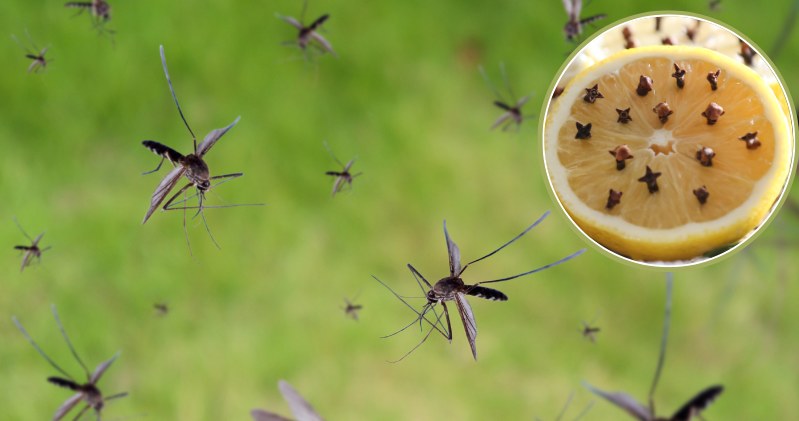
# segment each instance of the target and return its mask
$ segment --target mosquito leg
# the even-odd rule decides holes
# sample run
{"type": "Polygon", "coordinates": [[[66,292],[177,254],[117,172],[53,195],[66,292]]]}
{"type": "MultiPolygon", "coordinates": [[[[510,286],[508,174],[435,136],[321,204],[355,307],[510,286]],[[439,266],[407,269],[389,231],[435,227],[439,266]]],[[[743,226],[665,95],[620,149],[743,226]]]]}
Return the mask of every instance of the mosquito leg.
{"type": "MultiPolygon", "coordinates": [[[[186,209],[184,206],[182,214],[182,225],[184,233],[184,236],[191,255],[193,256],[193,253],[191,247],[187,229],[186,224],[186,209]]],[[[188,199],[186,199],[186,194],[184,192],[184,201],[188,199]]]]}
{"type": "Polygon", "coordinates": [[[339,161],[330,148],[326,141],[324,141],[323,144],[325,148],[329,154],[342,168],[346,166],[340,161],[339,161]]]}
{"type": "MultiPolygon", "coordinates": [[[[73,421],[76,421],[80,419],[91,407],[90,405],[87,405],[81,409],[73,419],[73,421]]],[[[97,416],[99,420],[99,412],[97,415],[97,416]]]]}
{"type": "Polygon", "coordinates": [[[29,342],[44,359],[53,367],[67,378],[75,382],[75,379],[53,361],[38,345],[31,337],[16,317],[15,315],[12,319],[17,327],[29,342]]]}
{"type": "Polygon", "coordinates": [[[142,173],[142,175],[147,175],[158,171],[161,167],[165,159],[163,156],[157,167],[153,170],[142,173]]]}
{"type": "Polygon", "coordinates": [[[201,208],[200,213],[207,232],[209,236],[214,244],[218,249],[222,249],[221,248],[217,242],[212,234],[205,217],[204,212],[203,213],[201,208]]]}
{"type": "Polygon", "coordinates": [[[14,216],[14,221],[17,226],[26,238],[33,243],[33,240],[26,232],[18,222],[17,218],[15,217],[14,216]]]}
{"type": "MultiPolygon", "coordinates": [[[[394,295],[404,304],[414,312],[417,316],[421,316],[421,313],[412,306],[406,301],[398,294],[392,289],[378,278],[373,275],[372,277],[391,292],[394,295]]],[[[434,325],[434,326],[440,333],[446,337],[446,335],[443,330],[434,325]]],[[[426,317],[425,321],[432,325],[432,321],[431,323],[426,317]]],[[[415,320],[412,324],[416,322],[416,318],[415,320]]],[[[437,323],[439,323],[438,321],[437,319],[437,323]]]]}
{"type": "Polygon", "coordinates": [[[175,199],[183,193],[190,187],[194,186],[194,184],[192,183],[188,183],[176,193],[163,205],[162,209],[165,210],[173,210],[184,209],[182,208],[176,208],[170,207],[170,206],[175,199]]]}
{"type": "MultiPolygon", "coordinates": [[[[442,306],[444,311],[441,313],[446,315],[447,327],[447,333],[446,337],[451,344],[452,336],[452,334],[450,318],[448,310],[444,301],[441,301],[442,306]]],[[[440,320],[440,315],[439,318],[440,320]]]]}
{"type": "Polygon", "coordinates": [[[79,363],[84,370],[88,380],[90,377],[89,371],[87,367],[80,358],[77,353],[66,332],[60,319],[54,303],[51,307],[51,309],[59,329],[61,331],[62,335],[67,343],[70,350],[73,355],[79,363]]]}
{"type": "MultiPolygon", "coordinates": [[[[429,337],[433,331],[434,330],[432,327],[419,343],[399,359],[394,361],[388,361],[391,363],[397,363],[401,361],[408,356],[422,345],[429,337]]],[[[436,324],[440,323],[441,314],[440,316],[439,314],[439,318],[440,319],[436,320],[436,324]]]]}

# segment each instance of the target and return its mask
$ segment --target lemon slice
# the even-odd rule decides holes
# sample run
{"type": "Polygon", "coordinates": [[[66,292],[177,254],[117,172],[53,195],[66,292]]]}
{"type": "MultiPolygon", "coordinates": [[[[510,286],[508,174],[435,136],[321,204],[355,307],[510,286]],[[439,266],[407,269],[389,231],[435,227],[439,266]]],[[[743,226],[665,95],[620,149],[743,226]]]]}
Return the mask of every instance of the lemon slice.
{"type": "Polygon", "coordinates": [[[584,70],[573,78],[557,101],[551,101],[544,123],[544,160],[551,186],[562,206],[583,232],[607,249],[636,261],[685,261],[739,242],[764,222],[785,188],[793,159],[792,127],[772,89],[755,71],[721,54],[701,47],[685,46],[649,46],[621,51],[584,70]]]}

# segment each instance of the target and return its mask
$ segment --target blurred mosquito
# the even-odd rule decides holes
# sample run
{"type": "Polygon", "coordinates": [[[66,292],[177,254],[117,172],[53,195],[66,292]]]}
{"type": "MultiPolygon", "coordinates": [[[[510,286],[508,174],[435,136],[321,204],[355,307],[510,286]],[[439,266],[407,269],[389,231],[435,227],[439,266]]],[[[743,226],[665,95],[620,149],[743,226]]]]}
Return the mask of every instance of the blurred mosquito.
{"type": "Polygon", "coordinates": [[[332,196],[334,197],[337,193],[341,192],[346,184],[351,190],[353,179],[363,173],[360,172],[353,175],[350,170],[356,159],[351,160],[345,165],[339,160],[337,158],[329,147],[325,141],[324,145],[330,155],[342,168],[340,171],[327,171],[325,174],[336,178],[332,189],[332,196]]]}
{"type": "MultiPolygon", "coordinates": [[[[574,392],[571,392],[568,398],[566,403],[554,421],[560,421],[563,417],[569,408],[574,396],[574,392]]],[[[572,421],[578,421],[590,411],[594,404],[592,400],[572,421]]],[[[541,421],[540,418],[536,417],[536,421],[541,421]]]]}
{"type": "Polygon", "coordinates": [[[25,57],[31,60],[31,62],[27,70],[30,73],[38,73],[38,71],[46,68],[48,61],[45,57],[46,52],[48,51],[48,47],[41,49],[38,48],[26,30],[26,36],[31,48],[25,46],[15,35],[11,35],[12,39],[26,52],[25,57]]]}
{"type": "Polygon", "coordinates": [[[601,328],[597,326],[593,326],[596,320],[595,318],[591,323],[582,322],[583,327],[579,331],[583,337],[589,340],[593,343],[597,342],[596,341],[596,334],[600,332],[601,328]]]}
{"type": "Polygon", "coordinates": [[[288,41],[283,44],[295,44],[307,55],[309,45],[316,47],[323,55],[326,51],[335,57],[337,56],[332,46],[318,31],[325,22],[329,19],[330,15],[326,14],[319,17],[309,25],[304,25],[305,14],[307,7],[307,0],[304,0],[303,7],[299,21],[293,17],[277,15],[278,18],[298,29],[298,34],[295,41],[288,41]]]}
{"type": "MultiPolygon", "coordinates": [[[[347,316],[351,317],[354,320],[358,321],[358,313],[363,307],[362,305],[356,304],[345,297],[344,299],[345,303],[345,307],[342,308],[347,316]]],[[[357,295],[353,300],[353,301],[357,300],[357,295]]]]}
{"type": "Polygon", "coordinates": [[[166,175],[153,193],[150,206],[142,222],[144,224],[172,190],[183,175],[190,181],[162,205],[162,210],[184,210],[183,226],[188,244],[188,234],[186,230],[185,211],[189,209],[197,209],[195,216],[200,215],[207,231],[214,244],[219,247],[208,226],[203,210],[211,208],[221,208],[241,206],[259,206],[263,204],[243,204],[216,206],[204,206],[205,193],[212,188],[227,181],[243,176],[242,172],[214,176],[210,176],[209,168],[203,159],[204,156],[224,134],[239,122],[240,116],[226,127],[211,131],[199,145],[193,132],[184,116],[179,104],[169,75],[163,46],[159,46],[163,68],[169,88],[181,118],[192,137],[194,148],[193,153],[184,156],[175,150],[158,142],[146,139],[142,144],[157,155],[161,156],[161,160],[155,169],[144,173],[148,174],[158,171],[166,159],[174,166],[173,170],[166,175]],[[174,201],[190,187],[196,187],[196,194],[178,202],[174,201]],[[198,206],[188,206],[186,202],[196,196],[198,200],[198,206]],[[210,183],[216,180],[220,181],[215,184],[210,183]],[[184,206],[174,207],[181,204],[184,206]]]}
{"type": "Polygon", "coordinates": [[[41,262],[41,254],[51,248],[50,246],[43,248],[39,248],[39,243],[45,233],[40,234],[33,240],[25,231],[15,218],[14,221],[17,226],[23,234],[31,243],[30,245],[18,245],[14,246],[14,249],[22,251],[24,256],[20,268],[20,272],[32,264],[34,258],[41,262]]]}
{"type": "Polygon", "coordinates": [[[673,285],[673,273],[667,273],[666,292],[666,300],[663,331],[659,357],[654,378],[649,393],[649,407],[645,406],[624,392],[606,392],[596,388],[584,382],[585,387],[595,394],[618,406],[639,421],[689,421],[695,417],[701,418],[700,413],[708,407],[723,391],[723,386],[719,385],[711,386],[701,391],[691,398],[670,417],[656,417],[653,398],[664,363],[670,324],[672,291],[673,285]]]}
{"type": "Polygon", "coordinates": [[[500,69],[504,85],[507,90],[510,97],[507,101],[491,81],[486,72],[481,66],[479,70],[482,76],[493,92],[495,96],[494,105],[505,112],[491,125],[491,130],[501,126],[504,132],[514,124],[517,131],[524,120],[536,117],[533,115],[523,115],[522,108],[530,99],[532,94],[528,95],[517,100],[509,81],[505,68],[504,63],[500,63],[500,69]]]}
{"type": "Polygon", "coordinates": [[[159,302],[161,303],[155,303],[153,306],[154,309],[159,316],[163,316],[167,315],[169,311],[169,307],[167,303],[159,302]]]}
{"type": "Polygon", "coordinates": [[[419,312],[402,297],[381,281],[377,277],[373,277],[416,313],[417,318],[413,321],[399,330],[383,337],[390,337],[403,331],[418,321],[421,327],[423,320],[432,327],[419,343],[396,362],[400,361],[409,355],[426,341],[434,330],[451,342],[452,334],[450,318],[446,302],[455,301],[474,359],[477,359],[476,341],[477,331],[475,319],[466,295],[474,296],[494,301],[507,301],[508,297],[503,293],[497,290],[481,286],[480,285],[507,281],[538,272],[565,262],[583,253],[585,248],[557,261],[532,270],[508,277],[478,282],[469,286],[462,280],[461,276],[470,265],[490,257],[517,240],[545,219],[550,212],[546,211],[540,218],[518,235],[492,252],[461,266],[460,253],[458,246],[450,239],[444,220],[444,231],[448,252],[450,271],[448,276],[431,285],[411,264],[407,265],[428,301],[419,312]],[[426,316],[431,310],[436,318],[432,323],[426,316]],[[440,316],[435,310],[436,304],[441,304],[443,311],[440,316]],[[444,327],[441,320],[443,315],[448,325],[444,327]]]}
{"type": "Polygon", "coordinates": [[[567,41],[573,41],[581,35],[583,27],[586,25],[606,17],[606,14],[598,14],[585,18],[580,18],[582,7],[582,0],[563,0],[564,7],[569,19],[564,27],[564,31],[567,41]]]}
{"type": "Polygon", "coordinates": [[[84,11],[89,10],[93,20],[93,26],[101,33],[113,34],[115,31],[105,28],[105,24],[111,19],[111,6],[106,0],[93,0],[89,2],[69,2],[65,3],[65,7],[70,8],[75,8],[79,9],[78,15],[82,14],[84,11]]]}
{"type": "Polygon", "coordinates": [[[76,420],[80,418],[90,409],[94,410],[99,421],[102,410],[106,402],[127,396],[127,391],[104,397],[97,385],[103,374],[119,356],[119,351],[111,358],[97,366],[93,373],[89,373],[88,369],[78,355],[67,334],[59,318],[55,305],[52,305],[52,311],[58,327],[72,354],[84,370],[86,377],[86,383],[81,383],[70,375],[53,361],[38,345],[31,337],[15,316],[11,318],[16,326],[41,356],[52,366],[65,377],[52,376],[47,378],[48,382],[61,387],[66,388],[76,393],[62,404],[57,410],[53,417],[53,421],[61,420],[76,406],[82,401],[86,404],[72,420],[76,420]]]}
{"type": "MultiPolygon", "coordinates": [[[[323,419],[314,409],[290,384],[281,379],[278,384],[282,395],[288,404],[293,415],[299,421],[323,421],[323,419]]],[[[252,409],[251,414],[254,421],[289,421],[292,420],[274,413],[258,409],[252,409]]]]}

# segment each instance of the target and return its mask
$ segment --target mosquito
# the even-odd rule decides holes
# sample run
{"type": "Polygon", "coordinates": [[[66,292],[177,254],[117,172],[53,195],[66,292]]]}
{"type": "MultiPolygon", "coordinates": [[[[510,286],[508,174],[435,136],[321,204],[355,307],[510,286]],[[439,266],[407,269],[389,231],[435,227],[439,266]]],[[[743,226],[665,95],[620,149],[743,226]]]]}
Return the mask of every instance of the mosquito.
{"type": "MultiPolygon", "coordinates": [[[[560,421],[563,417],[569,408],[574,396],[574,392],[571,392],[564,406],[561,411],[555,419],[555,421],[560,421]]],[[[594,403],[592,400],[572,421],[578,421],[584,416],[592,409],[594,403]]],[[[537,416],[535,421],[541,421],[537,416]]]]}
{"type": "Polygon", "coordinates": [[[654,378],[649,393],[649,407],[645,406],[624,392],[605,392],[586,383],[583,383],[590,391],[614,404],[622,409],[639,421],[689,421],[695,417],[701,418],[700,413],[708,407],[723,391],[723,386],[716,385],[705,388],[690,399],[670,417],[656,417],[653,397],[663,366],[668,338],[670,324],[672,291],[673,285],[673,273],[667,273],[666,290],[666,300],[663,331],[659,357],[654,378]]]}
{"type": "MultiPolygon", "coordinates": [[[[345,297],[344,299],[345,303],[345,307],[342,308],[347,316],[351,317],[354,320],[358,321],[358,312],[364,307],[359,304],[355,304],[345,297]]],[[[354,301],[358,298],[356,297],[353,301],[354,301]]]]}
{"type": "Polygon", "coordinates": [[[337,56],[330,42],[323,37],[318,31],[321,27],[329,18],[330,14],[324,14],[316,19],[311,24],[307,26],[303,23],[307,6],[307,0],[304,0],[303,7],[299,21],[293,17],[277,15],[278,18],[291,25],[298,30],[296,41],[290,41],[286,44],[295,44],[306,53],[308,52],[307,46],[311,45],[317,48],[323,53],[327,52],[337,58],[337,56]]]}
{"type": "Polygon", "coordinates": [[[41,356],[52,366],[65,377],[52,376],[47,378],[48,382],[61,387],[66,388],[76,393],[62,404],[53,416],[53,421],[61,420],[76,406],[82,401],[86,404],[72,420],[76,420],[80,418],[90,409],[94,410],[99,421],[101,412],[106,402],[127,396],[127,392],[119,393],[104,397],[97,385],[103,374],[119,356],[119,351],[111,358],[97,366],[93,373],[89,373],[88,369],[78,355],[61,322],[55,306],[52,305],[52,312],[60,331],[72,354],[84,370],[87,379],[85,383],[80,382],[71,376],[51,359],[38,345],[31,337],[16,317],[11,318],[21,332],[41,356]]]}
{"type": "Polygon", "coordinates": [[[106,29],[105,25],[111,18],[111,6],[106,0],[93,0],[89,2],[69,2],[65,3],[65,7],[70,8],[75,8],[79,9],[78,15],[82,14],[84,11],[89,10],[94,22],[94,27],[102,33],[114,34],[114,31],[106,29]]]}
{"type": "Polygon", "coordinates": [[[25,231],[15,218],[14,221],[17,226],[23,234],[32,243],[29,245],[18,245],[14,246],[14,249],[22,251],[24,256],[20,268],[20,272],[24,271],[24,269],[32,264],[35,257],[40,263],[42,253],[50,249],[52,247],[50,246],[43,248],[39,247],[39,243],[45,233],[40,234],[33,240],[25,231]]]}
{"type": "Polygon", "coordinates": [[[159,316],[163,316],[167,315],[169,311],[169,307],[167,303],[160,302],[155,304],[154,303],[153,308],[159,316]]]}
{"type": "Polygon", "coordinates": [[[533,115],[523,115],[522,108],[531,98],[532,94],[528,95],[517,100],[509,82],[505,68],[504,63],[500,63],[500,69],[504,84],[510,96],[510,100],[506,100],[503,96],[491,81],[483,68],[479,68],[480,73],[493,92],[496,98],[493,103],[497,107],[505,111],[500,117],[495,120],[490,129],[493,130],[501,126],[503,131],[508,130],[514,123],[517,131],[518,131],[523,120],[536,117],[533,115]]]}
{"type": "Polygon", "coordinates": [[[593,343],[597,342],[596,341],[596,334],[600,332],[600,327],[593,325],[595,321],[593,321],[589,324],[584,321],[582,322],[583,328],[578,330],[583,336],[585,338],[589,340],[593,343]]]}
{"type": "Polygon", "coordinates": [[[337,193],[341,192],[346,184],[351,190],[353,179],[363,173],[360,172],[355,174],[351,174],[350,170],[356,159],[351,160],[345,165],[335,156],[329,147],[326,142],[324,145],[330,155],[342,168],[340,171],[327,171],[325,174],[336,178],[332,189],[332,196],[334,197],[337,193]]]}
{"type": "Polygon", "coordinates": [[[48,61],[45,57],[46,52],[48,51],[48,47],[41,49],[38,48],[26,30],[26,36],[32,49],[25,46],[15,35],[11,35],[12,39],[26,52],[25,57],[31,60],[31,62],[27,70],[28,73],[37,73],[41,70],[46,68],[48,61]]]}
{"type": "Polygon", "coordinates": [[[517,240],[540,223],[550,214],[548,210],[540,218],[518,235],[492,252],[461,266],[460,252],[458,247],[449,235],[444,221],[444,233],[448,252],[450,272],[448,276],[441,279],[432,286],[411,264],[407,265],[425,296],[427,302],[419,312],[401,296],[376,277],[372,276],[388,289],[408,307],[412,309],[417,315],[416,319],[399,330],[385,337],[392,336],[399,333],[418,322],[426,321],[431,327],[429,331],[418,344],[401,358],[392,362],[399,362],[423,344],[434,330],[438,332],[451,342],[452,334],[450,318],[446,302],[455,301],[474,359],[477,359],[476,341],[477,329],[474,314],[465,296],[469,295],[494,301],[507,301],[508,297],[503,293],[497,290],[481,286],[485,284],[503,282],[538,272],[565,262],[583,253],[585,248],[557,261],[532,270],[511,276],[492,280],[478,282],[471,285],[465,283],[461,276],[470,265],[492,256],[517,240]],[[431,322],[426,316],[432,310],[436,322],[431,322]],[[435,307],[439,303],[443,310],[440,316],[435,311],[435,307]],[[442,316],[446,318],[446,328],[441,321],[442,316]]]}
{"type": "Polygon", "coordinates": [[[581,19],[580,16],[582,8],[582,0],[563,0],[564,7],[569,19],[564,27],[564,31],[567,41],[573,41],[581,35],[583,27],[586,25],[606,17],[606,14],[598,14],[585,18],[581,19]]]}
{"type": "MultiPolygon", "coordinates": [[[[315,410],[289,383],[284,380],[280,380],[278,384],[281,393],[288,404],[294,417],[299,421],[323,421],[323,419],[315,410]]],[[[290,419],[271,412],[258,409],[252,409],[251,415],[254,421],[290,421],[290,419]]]]}
{"type": "MultiPolygon", "coordinates": [[[[183,175],[190,181],[163,204],[162,210],[184,210],[184,232],[186,232],[185,209],[197,209],[195,216],[200,215],[207,231],[215,245],[219,247],[208,226],[203,210],[210,208],[221,208],[239,206],[259,206],[263,204],[245,204],[218,206],[207,206],[203,204],[206,192],[213,187],[226,181],[243,176],[242,172],[214,176],[210,175],[209,169],[203,158],[206,154],[224,134],[239,122],[240,116],[226,127],[211,131],[198,146],[196,137],[186,120],[178,101],[168,72],[163,44],[160,51],[163,68],[170,91],[182,121],[192,137],[194,148],[193,153],[184,156],[175,150],[158,142],[146,139],[142,144],[157,155],[161,156],[161,160],[155,169],[143,174],[157,173],[166,159],[175,167],[161,181],[152,196],[150,205],[142,222],[144,224],[164,200],[183,175]],[[173,204],[174,201],[190,187],[195,187],[198,200],[198,206],[189,206],[185,203],[194,196],[173,204]],[[173,205],[184,204],[178,208],[173,205]],[[220,182],[212,185],[212,181],[220,182]]],[[[188,243],[188,233],[186,237],[188,243]]]]}

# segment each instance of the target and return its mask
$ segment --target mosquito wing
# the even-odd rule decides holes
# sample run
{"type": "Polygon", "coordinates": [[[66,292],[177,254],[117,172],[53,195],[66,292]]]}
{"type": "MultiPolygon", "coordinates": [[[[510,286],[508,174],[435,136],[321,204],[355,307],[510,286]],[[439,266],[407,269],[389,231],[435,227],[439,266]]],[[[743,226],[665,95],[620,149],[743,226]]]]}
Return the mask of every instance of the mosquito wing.
{"type": "Polygon", "coordinates": [[[708,407],[723,391],[723,386],[719,385],[714,385],[700,392],[679,409],[670,419],[670,421],[690,421],[693,417],[701,415],[699,413],[708,407]]]}
{"type": "Polygon", "coordinates": [[[116,353],[113,357],[97,366],[97,367],[90,377],[90,383],[95,384],[99,381],[103,374],[118,357],[120,353],[116,353]]]}
{"type": "Polygon", "coordinates": [[[344,176],[337,176],[332,189],[332,196],[336,196],[336,193],[340,192],[342,188],[342,184],[344,180],[344,176]]]}
{"type": "Polygon", "coordinates": [[[30,261],[32,256],[33,256],[33,252],[30,250],[26,250],[24,254],[24,255],[20,269],[20,272],[23,272],[26,267],[30,265],[30,261]]]}
{"type": "Polygon", "coordinates": [[[605,399],[626,411],[628,413],[640,421],[652,421],[652,417],[650,411],[645,407],[629,395],[622,392],[616,392],[612,393],[603,391],[592,386],[584,382],[584,386],[588,388],[593,393],[605,399]]]}
{"type": "Polygon", "coordinates": [[[202,142],[198,147],[196,153],[197,156],[202,157],[207,153],[222,136],[239,122],[241,116],[239,116],[229,125],[223,128],[213,130],[206,136],[202,142]]]}
{"type": "Polygon", "coordinates": [[[65,401],[58,409],[51,420],[55,421],[59,421],[70,411],[82,400],[82,393],[77,393],[65,401]]]}
{"type": "Polygon", "coordinates": [[[183,165],[175,168],[164,178],[156,189],[151,199],[151,204],[142,222],[144,224],[150,217],[173,188],[185,171],[183,165]]]}
{"type": "Polygon", "coordinates": [[[579,16],[581,9],[582,4],[580,0],[563,0],[564,8],[568,16],[579,16]]]}
{"type": "Polygon", "coordinates": [[[297,29],[300,30],[304,29],[303,25],[294,18],[293,17],[283,16],[278,15],[278,18],[288,23],[293,26],[297,29]]]}
{"type": "Polygon", "coordinates": [[[324,50],[331,54],[332,56],[337,57],[337,55],[332,46],[322,35],[316,32],[312,32],[311,37],[317,41],[321,46],[324,50]]]}
{"type": "Polygon", "coordinates": [[[283,380],[279,380],[279,388],[284,398],[289,405],[293,415],[296,417],[297,421],[324,421],[308,402],[304,400],[301,396],[290,384],[283,380]]]}
{"type": "Polygon", "coordinates": [[[471,308],[465,296],[461,293],[456,293],[456,303],[460,317],[464,326],[467,339],[469,343],[475,360],[477,359],[476,342],[477,331],[476,322],[471,308]]]}
{"type": "Polygon", "coordinates": [[[500,126],[507,122],[512,116],[510,112],[505,112],[507,113],[503,113],[493,124],[492,123],[491,130],[495,129],[500,126]]]}
{"type": "Polygon", "coordinates": [[[451,239],[448,233],[446,225],[446,221],[444,221],[444,232],[447,245],[448,254],[450,267],[450,276],[459,276],[461,273],[460,254],[458,246],[451,239]]]}
{"type": "Polygon", "coordinates": [[[251,415],[254,421],[292,421],[291,419],[278,415],[274,413],[258,409],[251,410],[251,415]]]}

